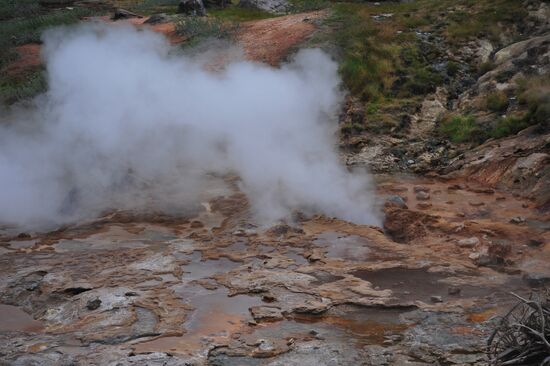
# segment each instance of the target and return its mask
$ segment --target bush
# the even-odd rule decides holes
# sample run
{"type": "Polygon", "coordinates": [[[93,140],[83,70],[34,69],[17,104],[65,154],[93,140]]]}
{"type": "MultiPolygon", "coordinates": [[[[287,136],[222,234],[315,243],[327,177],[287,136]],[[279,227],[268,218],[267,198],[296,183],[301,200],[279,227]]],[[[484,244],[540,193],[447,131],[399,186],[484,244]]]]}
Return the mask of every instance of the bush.
{"type": "Polygon", "coordinates": [[[486,107],[491,111],[496,112],[500,112],[504,111],[508,108],[509,102],[507,95],[501,91],[495,91],[488,94],[486,98],[486,107]]]}
{"type": "Polygon", "coordinates": [[[486,138],[486,134],[475,121],[475,119],[471,116],[449,116],[440,123],[439,130],[440,133],[455,143],[471,142],[482,143],[486,138]]]}
{"type": "Polygon", "coordinates": [[[546,130],[550,124],[550,76],[546,75],[541,77],[534,77],[524,80],[520,84],[519,102],[527,106],[528,112],[525,118],[529,125],[540,124],[541,130],[546,130]]]}
{"type": "Polygon", "coordinates": [[[529,126],[528,120],[524,117],[523,118],[512,116],[504,117],[498,120],[494,128],[490,131],[490,136],[494,138],[500,138],[515,134],[529,126]]]}

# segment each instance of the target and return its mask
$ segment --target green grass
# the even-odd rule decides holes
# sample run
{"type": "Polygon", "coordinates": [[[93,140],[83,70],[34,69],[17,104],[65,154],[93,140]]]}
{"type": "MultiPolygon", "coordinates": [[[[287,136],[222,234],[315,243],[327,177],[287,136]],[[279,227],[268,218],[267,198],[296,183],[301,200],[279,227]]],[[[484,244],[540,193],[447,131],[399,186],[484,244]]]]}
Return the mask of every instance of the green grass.
{"type": "Polygon", "coordinates": [[[173,14],[177,13],[178,8],[179,0],[115,0],[114,2],[115,6],[127,9],[136,13],[143,15],[150,15],[158,13],[162,13],[173,14]]]}
{"type": "Polygon", "coordinates": [[[2,0],[0,3],[0,21],[23,17],[28,17],[40,14],[44,11],[39,4],[37,0],[2,0]]]}
{"type": "Polygon", "coordinates": [[[261,10],[256,9],[242,8],[234,6],[230,6],[223,9],[212,9],[208,11],[208,14],[214,17],[224,20],[234,22],[240,22],[263,19],[274,17],[275,15],[271,13],[261,10]]]}
{"type": "Polygon", "coordinates": [[[489,133],[491,137],[496,138],[500,138],[508,136],[515,134],[524,129],[530,125],[528,119],[524,117],[511,116],[507,117],[504,117],[497,120],[496,124],[489,133]]]}
{"type": "Polygon", "coordinates": [[[184,44],[185,47],[191,47],[203,40],[208,38],[225,39],[231,39],[238,29],[238,23],[230,22],[216,18],[194,17],[185,17],[176,22],[176,32],[188,39],[184,44]]]}
{"type": "Polygon", "coordinates": [[[489,1],[467,0],[459,0],[454,4],[461,7],[465,10],[457,10],[449,16],[450,23],[446,31],[449,40],[456,42],[462,41],[478,37],[485,37],[495,42],[498,42],[504,29],[515,23],[523,19],[527,16],[527,12],[522,1],[514,0],[497,0],[489,1]]]}
{"type": "Polygon", "coordinates": [[[44,70],[40,68],[24,76],[15,78],[6,77],[0,78],[0,101],[3,101],[8,104],[11,104],[21,100],[31,98],[43,92],[47,89],[47,84],[44,70]]]}
{"type": "Polygon", "coordinates": [[[455,143],[463,143],[467,142],[482,143],[486,138],[486,134],[476,122],[472,116],[464,116],[456,115],[454,116],[449,116],[442,121],[439,126],[439,130],[440,134],[446,137],[451,141],[455,143]]]}
{"type": "Polygon", "coordinates": [[[38,0],[5,0],[0,5],[0,60],[0,102],[11,103],[33,96],[45,90],[46,84],[42,70],[33,69],[26,75],[11,76],[6,73],[5,69],[8,64],[17,61],[18,57],[15,47],[29,43],[40,43],[43,31],[52,27],[76,23],[83,17],[97,14],[97,10],[88,8],[76,7],[72,10],[66,9],[58,9],[52,10],[40,7],[38,0]]]}
{"type": "Polygon", "coordinates": [[[326,23],[334,29],[332,41],[339,47],[341,55],[340,72],[345,84],[352,94],[365,101],[378,101],[382,102],[386,99],[399,98],[406,98],[425,95],[433,91],[443,80],[441,75],[431,68],[430,64],[439,52],[434,49],[420,51],[419,42],[411,27],[427,23],[424,14],[417,14],[418,5],[414,3],[390,3],[374,7],[359,3],[337,3],[332,6],[332,14],[326,23]],[[393,13],[393,17],[377,21],[372,17],[381,13],[393,13]]]}
{"type": "Polygon", "coordinates": [[[307,12],[317,10],[328,8],[331,4],[330,0],[290,0],[287,10],[288,12],[293,13],[307,12]]]}

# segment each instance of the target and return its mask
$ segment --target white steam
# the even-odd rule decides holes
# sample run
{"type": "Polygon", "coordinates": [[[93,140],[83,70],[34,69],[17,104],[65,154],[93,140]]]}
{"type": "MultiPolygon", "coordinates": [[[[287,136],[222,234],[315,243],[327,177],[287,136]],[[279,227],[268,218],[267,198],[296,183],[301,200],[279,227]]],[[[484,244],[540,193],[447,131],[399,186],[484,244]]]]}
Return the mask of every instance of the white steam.
{"type": "Polygon", "coordinates": [[[207,71],[197,57],[175,55],[163,37],[148,31],[140,31],[128,26],[87,25],[74,28],[63,28],[46,34],[43,54],[46,62],[49,80],[49,91],[35,100],[32,107],[6,113],[0,126],[0,222],[27,225],[64,222],[94,216],[107,209],[142,209],[183,207],[196,201],[206,174],[233,172],[241,178],[241,190],[246,194],[257,217],[266,222],[286,217],[293,210],[331,215],[359,223],[376,223],[367,173],[350,173],[339,161],[335,146],[336,117],[342,96],[338,88],[337,65],[319,50],[301,50],[292,62],[277,69],[245,61],[231,63],[221,72],[207,71]]]}

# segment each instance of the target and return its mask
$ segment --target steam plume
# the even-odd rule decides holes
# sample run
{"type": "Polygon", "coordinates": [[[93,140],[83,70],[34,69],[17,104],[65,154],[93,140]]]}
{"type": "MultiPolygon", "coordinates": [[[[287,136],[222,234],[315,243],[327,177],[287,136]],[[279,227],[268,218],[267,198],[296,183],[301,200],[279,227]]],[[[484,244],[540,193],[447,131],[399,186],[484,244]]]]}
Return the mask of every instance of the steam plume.
{"type": "Polygon", "coordinates": [[[245,61],[232,62],[221,72],[207,72],[197,57],[176,55],[163,37],[148,31],[139,31],[129,26],[110,26],[97,24],[53,30],[45,35],[43,54],[48,70],[49,92],[35,99],[30,108],[19,108],[4,114],[4,123],[0,124],[0,222],[24,225],[60,223],[92,216],[111,208],[130,209],[185,207],[197,200],[205,174],[234,172],[242,179],[241,186],[258,218],[268,222],[285,217],[294,209],[312,213],[318,212],[361,223],[376,223],[369,187],[369,179],[366,173],[350,173],[340,164],[335,147],[336,115],[342,98],[336,64],[320,50],[301,50],[292,62],[277,69],[245,61]]]}

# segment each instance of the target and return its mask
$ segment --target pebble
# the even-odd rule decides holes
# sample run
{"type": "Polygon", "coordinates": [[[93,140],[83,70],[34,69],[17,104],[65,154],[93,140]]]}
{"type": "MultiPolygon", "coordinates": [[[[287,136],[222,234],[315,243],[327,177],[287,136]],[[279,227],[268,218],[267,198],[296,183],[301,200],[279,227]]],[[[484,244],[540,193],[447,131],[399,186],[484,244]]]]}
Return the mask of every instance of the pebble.
{"type": "Polygon", "coordinates": [[[430,194],[424,191],[419,191],[416,196],[417,200],[429,200],[430,198],[430,194]]]}
{"type": "Polygon", "coordinates": [[[509,221],[511,222],[509,223],[520,224],[525,222],[525,218],[521,217],[522,216],[518,216],[513,218],[509,221]]]}
{"type": "Polygon", "coordinates": [[[479,244],[480,240],[476,237],[469,237],[471,238],[467,238],[459,240],[457,243],[459,247],[468,248],[474,247],[479,244]]]}
{"type": "Polygon", "coordinates": [[[432,296],[431,295],[430,300],[434,303],[442,303],[443,301],[442,297],[440,296],[434,296],[436,295],[432,296]]]}
{"type": "Polygon", "coordinates": [[[448,289],[448,294],[452,295],[456,295],[460,294],[461,290],[462,289],[456,286],[450,286],[448,289]]]}

